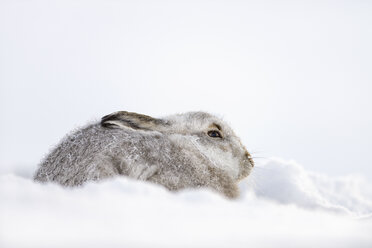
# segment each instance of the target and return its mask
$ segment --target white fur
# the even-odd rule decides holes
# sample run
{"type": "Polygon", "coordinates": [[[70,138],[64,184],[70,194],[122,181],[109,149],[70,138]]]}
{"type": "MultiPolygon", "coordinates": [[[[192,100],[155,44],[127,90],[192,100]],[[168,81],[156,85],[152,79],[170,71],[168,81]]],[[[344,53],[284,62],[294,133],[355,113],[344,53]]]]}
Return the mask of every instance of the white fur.
{"type": "Polygon", "coordinates": [[[67,186],[79,185],[90,180],[98,180],[119,175],[124,175],[135,179],[146,180],[163,185],[171,190],[177,190],[189,187],[208,187],[218,191],[229,197],[236,197],[238,193],[238,188],[236,184],[240,179],[248,175],[253,165],[248,153],[238,138],[227,124],[215,116],[202,112],[192,112],[174,115],[158,119],[152,117],[123,111],[104,116],[100,123],[94,123],[77,130],[65,138],[44,160],[35,175],[35,179],[41,181],[54,181],[67,186]],[[212,137],[208,136],[209,131],[219,131],[222,137],[212,137]]]}

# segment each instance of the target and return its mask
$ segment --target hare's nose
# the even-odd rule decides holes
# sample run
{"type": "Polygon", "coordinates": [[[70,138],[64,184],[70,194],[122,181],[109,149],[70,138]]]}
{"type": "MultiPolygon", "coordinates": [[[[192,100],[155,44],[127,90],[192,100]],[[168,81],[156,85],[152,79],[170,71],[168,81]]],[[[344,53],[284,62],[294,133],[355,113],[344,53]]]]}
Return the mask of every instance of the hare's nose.
{"type": "Polygon", "coordinates": [[[253,168],[254,166],[254,162],[249,152],[247,151],[245,151],[245,154],[244,154],[252,166],[253,168]]]}

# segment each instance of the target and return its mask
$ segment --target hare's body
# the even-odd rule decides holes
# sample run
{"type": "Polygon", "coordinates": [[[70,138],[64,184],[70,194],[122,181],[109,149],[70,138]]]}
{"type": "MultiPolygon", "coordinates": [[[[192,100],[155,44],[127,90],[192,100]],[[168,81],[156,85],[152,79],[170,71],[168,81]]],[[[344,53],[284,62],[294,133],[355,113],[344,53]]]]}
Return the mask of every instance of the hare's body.
{"type": "Polygon", "coordinates": [[[87,181],[104,179],[118,175],[123,175],[136,179],[145,180],[163,185],[170,190],[179,190],[184,188],[207,187],[218,191],[229,197],[234,197],[238,195],[236,181],[248,175],[253,163],[248,154],[230,130],[226,126],[224,140],[217,140],[206,135],[208,129],[215,128],[210,126],[214,124],[221,129],[222,123],[215,123],[218,119],[208,114],[198,112],[172,116],[166,119],[156,119],[146,116],[125,112],[118,112],[103,118],[102,123],[94,123],[80,129],[65,137],[62,141],[46,158],[41,164],[35,175],[35,179],[42,182],[53,181],[66,186],[73,186],[80,185],[87,181]],[[237,147],[231,146],[238,143],[237,147]]]}

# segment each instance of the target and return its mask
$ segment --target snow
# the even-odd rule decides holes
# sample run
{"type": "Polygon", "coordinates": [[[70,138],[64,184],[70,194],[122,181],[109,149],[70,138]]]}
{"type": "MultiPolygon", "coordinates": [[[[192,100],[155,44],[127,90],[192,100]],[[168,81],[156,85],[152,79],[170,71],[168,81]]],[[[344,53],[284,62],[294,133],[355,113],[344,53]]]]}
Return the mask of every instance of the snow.
{"type": "Polygon", "coordinates": [[[0,248],[47,247],[295,247],[372,247],[372,197],[371,176],[372,116],[370,112],[372,37],[370,30],[372,3],[368,1],[295,1],[288,2],[268,1],[199,1],[31,0],[2,0],[0,6],[0,138],[0,248]],[[82,124],[89,118],[98,118],[116,110],[127,110],[156,116],[193,110],[205,110],[222,114],[231,122],[247,147],[261,150],[270,156],[292,157],[304,162],[305,167],[293,161],[271,158],[255,167],[252,174],[240,184],[242,194],[238,200],[230,201],[208,190],[193,190],[171,193],[159,186],[123,178],[116,178],[98,183],[90,183],[80,188],[68,189],[52,184],[41,185],[32,181],[36,163],[51,145],[74,126],[82,124]],[[339,177],[355,172],[364,174],[339,177]],[[309,168],[325,173],[311,172],[309,168]]]}
{"type": "Polygon", "coordinates": [[[160,186],[121,177],[97,183],[89,183],[79,188],[69,189],[53,184],[40,184],[32,181],[32,171],[36,168],[27,166],[9,167],[1,167],[0,178],[0,247],[167,247],[372,247],[372,186],[360,176],[356,175],[336,178],[309,171],[295,162],[272,158],[255,167],[252,174],[240,184],[242,196],[236,201],[228,200],[208,190],[188,190],[176,193],[169,192],[160,186]]]}

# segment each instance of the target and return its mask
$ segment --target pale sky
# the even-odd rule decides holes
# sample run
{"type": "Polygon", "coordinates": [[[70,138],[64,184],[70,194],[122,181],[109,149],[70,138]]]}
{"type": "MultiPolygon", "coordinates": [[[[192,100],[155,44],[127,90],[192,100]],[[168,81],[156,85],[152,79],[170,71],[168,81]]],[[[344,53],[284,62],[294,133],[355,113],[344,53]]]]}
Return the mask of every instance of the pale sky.
{"type": "Polygon", "coordinates": [[[0,166],[26,165],[35,166],[48,151],[55,144],[70,130],[114,111],[125,110],[147,114],[157,117],[180,112],[199,110],[209,111],[224,117],[232,126],[254,156],[293,159],[308,169],[332,175],[361,174],[372,180],[372,158],[369,151],[372,146],[372,101],[370,96],[372,91],[372,4],[368,1],[271,1],[93,1],[87,6],[84,1],[20,1],[0,0],[0,166]]]}

